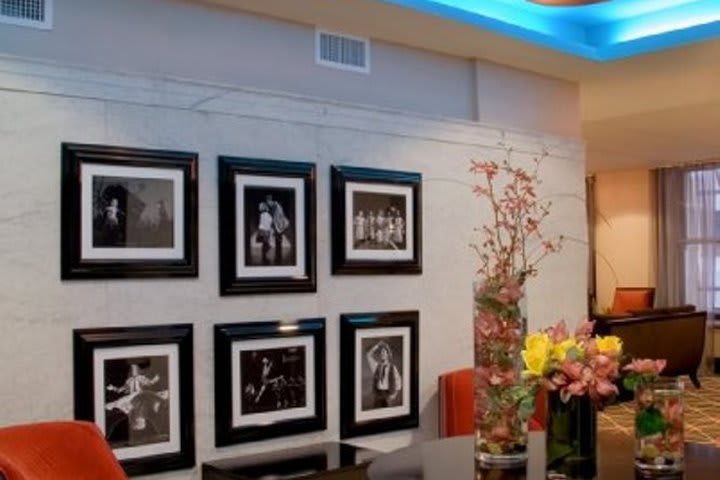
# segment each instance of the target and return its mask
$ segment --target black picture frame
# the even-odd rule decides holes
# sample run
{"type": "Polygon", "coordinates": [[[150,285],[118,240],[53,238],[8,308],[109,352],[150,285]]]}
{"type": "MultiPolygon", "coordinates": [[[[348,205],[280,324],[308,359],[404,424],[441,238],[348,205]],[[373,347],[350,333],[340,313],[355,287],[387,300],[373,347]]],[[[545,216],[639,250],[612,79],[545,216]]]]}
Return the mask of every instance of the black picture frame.
{"type": "Polygon", "coordinates": [[[198,277],[198,158],[196,153],[87,144],[61,143],[61,280],[164,277],[198,277]]]}
{"type": "Polygon", "coordinates": [[[342,314],[340,330],[340,371],[344,377],[340,380],[340,439],[418,427],[419,419],[419,336],[419,311],[396,311],[391,312],[342,314]],[[383,344],[387,347],[389,355],[384,377],[385,385],[382,392],[376,390],[376,382],[382,374],[383,362],[379,360],[383,344]],[[375,358],[377,365],[372,365],[367,357],[375,358]]]}
{"type": "Polygon", "coordinates": [[[76,419],[94,422],[101,429],[128,476],[141,475],[195,467],[193,348],[193,324],[171,324],[154,326],[77,329],[73,331],[74,359],[74,410],[76,419]]]}
{"type": "Polygon", "coordinates": [[[316,167],[313,163],[220,156],[218,160],[219,184],[219,227],[220,295],[230,295],[305,292],[316,292],[316,167]],[[276,216],[278,204],[284,230],[278,234],[276,216]],[[269,216],[267,235],[260,235],[264,221],[269,216]],[[276,207],[266,207],[271,201],[276,207]],[[263,203],[267,209],[263,214],[263,203]],[[275,248],[279,240],[281,247],[275,248]]]}
{"type": "Polygon", "coordinates": [[[214,325],[215,376],[215,421],[216,447],[327,429],[326,411],[325,318],[311,318],[291,321],[268,321],[214,325]]]}
{"type": "Polygon", "coordinates": [[[422,175],[418,173],[346,166],[331,166],[332,274],[422,274],[422,175]],[[382,211],[384,227],[376,228],[375,211],[379,222],[382,211]],[[370,214],[364,217],[363,205],[370,207],[370,214]],[[358,221],[366,222],[364,227],[355,226],[358,221]]]}

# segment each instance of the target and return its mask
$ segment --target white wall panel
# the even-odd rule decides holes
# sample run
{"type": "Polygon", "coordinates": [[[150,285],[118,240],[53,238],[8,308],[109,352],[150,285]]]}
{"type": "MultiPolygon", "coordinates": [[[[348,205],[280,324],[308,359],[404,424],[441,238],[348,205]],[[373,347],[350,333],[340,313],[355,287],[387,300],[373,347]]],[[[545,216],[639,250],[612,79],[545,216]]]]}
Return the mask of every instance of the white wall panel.
{"type": "MultiPolygon", "coordinates": [[[[338,438],[339,392],[339,313],[345,312],[418,309],[420,313],[420,429],[357,439],[353,442],[386,450],[436,435],[436,379],[440,372],[471,365],[471,286],[476,262],[468,247],[473,228],[486,220],[488,211],[470,192],[469,158],[501,158],[496,142],[504,137],[518,149],[518,159],[526,163],[545,146],[551,149],[540,194],[555,199],[549,231],[585,238],[583,148],[575,140],[519,131],[510,131],[469,123],[244,89],[115,74],[4,58],[0,60],[0,229],[0,314],[4,333],[0,337],[0,425],[72,416],[72,328],[190,322],[195,326],[195,391],[197,462],[338,438]],[[197,151],[200,155],[200,271],[198,279],[150,280],[60,281],[60,143],[66,141],[197,151]],[[327,319],[328,427],[326,431],[219,449],[214,449],[212,325],[216,323],[323,315],[327,319]],[[228,297],[218,296],[217,158],[219,154],[316,162],[318,170],[318,290],[316,294],[228,297]],[[330,276],[329,168],[337,164],[417,171],[423,173],[423,274],[410,276],[330,276]]],[[[586,247],[577,243],[548,261],[529,287],[530,329],[547,325],[562,316],[573,322],[585,313],[586,247]]],[[[154,476],[147,479],[200,480],[198,468],[154,476]]]]}

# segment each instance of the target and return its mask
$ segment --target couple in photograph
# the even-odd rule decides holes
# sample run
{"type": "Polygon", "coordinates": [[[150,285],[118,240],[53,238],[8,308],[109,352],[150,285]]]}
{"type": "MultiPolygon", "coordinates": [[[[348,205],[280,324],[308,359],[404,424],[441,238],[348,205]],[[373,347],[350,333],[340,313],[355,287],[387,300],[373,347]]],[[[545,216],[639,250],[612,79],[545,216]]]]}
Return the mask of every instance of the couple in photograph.
{"type": "Polygon", "coordinates": [[[267,194],[264,201],[260,202],[258,208],[260,213],[256,238],[256,242],[262,244],[261,250],[262,254],[262,263],[266,265],[271,263],[268,254],[271,248],[271,241],[273,241],[274,247],[274,263],[278,265],[282,263],[282,250],[283,238],[285,231],[290,227],[290,222],[283,209],[280,203],[274,200],[272,195],[267,194]]]}

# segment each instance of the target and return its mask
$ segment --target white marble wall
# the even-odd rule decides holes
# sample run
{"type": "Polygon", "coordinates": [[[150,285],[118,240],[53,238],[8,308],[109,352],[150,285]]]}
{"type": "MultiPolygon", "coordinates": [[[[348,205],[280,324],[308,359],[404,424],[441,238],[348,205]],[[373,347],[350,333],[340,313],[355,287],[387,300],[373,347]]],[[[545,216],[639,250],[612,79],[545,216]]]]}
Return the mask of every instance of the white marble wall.
{"type": "MultiPolygon", "coordinates": [[[[473,228],[483,222],[488,210],[470,193],[469,158],[502,156],[496,145],[502,138],[516,148],[518,160],[526,162],[544,146],[552,152],[545,164],[541,195],[554,198],[549,230],[578,238],[542,266],[541,275],[530,283],[528,303],[531,329],[546,325],[562,315],[574,322],[585,312],[586,265],[583,150],[575,140],[497,129],[493,127],[236,88],[186,83],[0,58],[0,323],[0,425],[73,416],[72,332],[73,328],[191,322],[195,327],[195,373],[196,437],[198,464],[210,459],[338,438],[339,346],[338,316],[341,312],[416,309],[420,310],[420,429],[357,439],[353,442],[386,450],[436,435],[436,378],[441,372],[471,364],[470,288],[476,262],[468,247],[473,228]],[[199,152],[200,273],[197,279],[155,280],[60,281],[60,145],[64,140],[199,152]],[[327,319],[328,427],[326,431],[219,449],[214,448],[212,324],[219,323],[321,315],[327,319]],[[217,182],[216,157],[220,154],[316,162],[318,169],[318,293],[220,298],[218,294],[217,182]],[[417,171],[423,173],[423,274],[415,276],[330,276],[329,166],[339,164],[417,171]]],[[[149,479],[200,479],[198,468],[158,475],[149,479]]]]}

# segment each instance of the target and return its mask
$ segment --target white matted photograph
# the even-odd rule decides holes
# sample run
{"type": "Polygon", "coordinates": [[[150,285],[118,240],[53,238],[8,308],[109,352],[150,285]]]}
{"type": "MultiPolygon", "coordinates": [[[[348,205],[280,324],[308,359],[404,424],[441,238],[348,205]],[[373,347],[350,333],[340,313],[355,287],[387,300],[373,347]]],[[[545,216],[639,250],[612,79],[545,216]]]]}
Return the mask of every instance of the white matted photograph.
{"type": "Polygon", "coordinates": [[[315,356],[313,335],[282,338],[261,339],[232,342],[233,427],[263,424],[312,416],[315,410],[314,400],[315,376],[312,360],[315,356]]]}
{"type": "Polygon", "coordinates": [[[100,428],[119,460],[169,453],[179,450],[179,436],[180,418],[179,407],[178,348],[176,344],[95,349],[94,353],[95,373],[95,417],[100,428]]]}
{"type": "Polygon", "coordinates": [[[176,205],[182,206],[183,190],[183,174],[179,170],[86,164],[81,167],[82,189],[81,198],[82,212],[82,259],[182,259],[184,252],[184,217],[176,215],[176,205]]]}
{"type": "Polygon", "coordinates": [[[407,240],[414,238],[414,220],[411,215],[414,211],[412,187],[346,182],[346,218],[351,218],[353,222],[346,222],[346,259],[351,260],[412,260],[414,256],[414,243],[407,240]]]}
{"type": "Polygon", "coordinates": [[[236,278],[276,277],[281,276],[294,277],[301,276],[306,272],[305,259],[305,228],[304,181],[299,178],[284,178],[237,174],[235,178],[236,203],[235,208],[236,216],[236,278]]]}
{"type": "Polygon", "coordinates": [[[332,273],[337,274],[418,274],[422,272],[421,257],[422,232],[421,209],[421,190],[422,176],[418,173],[343,166],[333,166],[331,170],[332,190],[331,196],[332,242],[332,273]]]}
{"type": "Polygon", "coordinates": [[[343,376],[341,380],[341,438],[351,437],[413,427],[418,425],[418,384],[419,380],[418,361],[418,327],[419,315],[417,311],[400,311],[398,312],[357,313],[341,315],[341,361],[340,370],[343,376]]]}
{"type": "Polygon", "coordinates": [[[192,324],[179,324],[145,327],[122,327],[74,330],[75,370],[75,415],[77,419],[92,421],[97,425],[128,475],[139,475],[190,467],[195,464],[192,349],[192,324]]]}
{"type": "Polygon", "coordinates": [[[316,291],[315,218],[315,165],[310,163],[240,158],[222,156],[218,158],[220,199],[219,212],[220,274],[220,295],[316,291]]]}
{"type": "Polygon", "coordinates": [[[374,329],[357,330],[355,351],[361,356],[355,360],[355,388],[355,422],[361,422],[372,419],[395,417],[410,414],[410,375],[405,373],[410,363],[410,327],[386,327],[374,329]]]}
{"type": "Polygon", "coordinates": [[[324,429],[326,425],[325,388],[325,320],[321,318],[286,321],[252,322],[216,325],[214,331],[215,353],[215,385],[216,445],[220,446],[324,429]]]}

